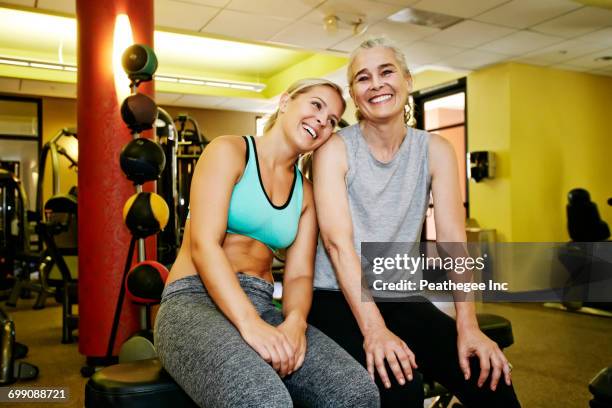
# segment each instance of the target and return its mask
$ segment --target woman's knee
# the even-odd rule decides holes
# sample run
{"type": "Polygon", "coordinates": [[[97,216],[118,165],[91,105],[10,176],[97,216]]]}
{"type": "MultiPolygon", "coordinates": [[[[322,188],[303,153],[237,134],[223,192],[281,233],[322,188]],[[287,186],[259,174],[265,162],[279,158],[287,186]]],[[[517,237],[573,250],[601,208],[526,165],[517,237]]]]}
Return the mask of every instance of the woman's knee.
{"type": "Polygon", "coordinates": [[[205,406],[218,406],[230,408],[252,408],[256,407],[269,408],[289,408],[293,407],[293,401],[288,391],[280,380],[272,384],[268,384],[264,381],[256,386],[247,387],[243,387],[244,384],[238,384],[234,390],[226,390],[224,394],[217,395],[218,400],[222,404],[210,404],[205,406]]]}
{"type": "Polygon", "coordinates": [[[333,392],[324,397],[331,399],[333,407],[357,407],[362,408],[380,407],[380,394],[376,385],[370,378],[364,368],[360,370],[352,370],[350,375],[346,376],[342,382],[341,386],[335,387],[333,392]]]}
{"type": "Polygon", "coordinates": [[[377,378],[377,385],[379,389],[381,397],[381,407],[391,407],[414,408],[423,406],[424,396],[424,392],[422,376],[419,372],[414,372],[413,380],[401,385],[393,379],[391,388],[385,388],[381,381],[377,378]]]}

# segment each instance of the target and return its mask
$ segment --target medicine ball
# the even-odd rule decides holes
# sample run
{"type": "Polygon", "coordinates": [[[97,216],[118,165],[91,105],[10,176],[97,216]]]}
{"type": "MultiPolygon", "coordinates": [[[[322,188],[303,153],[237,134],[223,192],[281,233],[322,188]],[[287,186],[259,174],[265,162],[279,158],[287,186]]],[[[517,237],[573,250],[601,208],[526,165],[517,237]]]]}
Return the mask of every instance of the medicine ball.
{"type": "Polygon", "coordinates": [[[142,184],[147,181],[157,180],[165,167],[165,155],[160,145],[150,139],[142,138],[136,138],[125,145],[120,154],[120,164],[121,168],[129,180],[137,184],[142,184]]]}
{"type": "Polygon", "coordinates": [[[127,97],[122,103],[121,108],[121,115],[124,122],[132,132],[141,132],[152,128],[157,118],[157,105],[151,98],[144,94],[137,93],[127,97]]]}
{"type": "Polygon", "coordinates": [[[122,56],[122,65],[129,78],[132,80],[143,81],[150,81],[158,66],[158,62],[154,51],[148,46],[140,44],[134,44],[125,50],[122,56]]]}
{"type": "Polygon", "coordinates": [[[135,194],[128,199],[123,208],[123,217],[126,225],[135,238],[144,238],[154,234],[165,228],[169,217],[169,209],[164,199],[157,194],[148,192],[141,192],[135,194]]]}
{"type": "Polygon", "coordinates": [[[139,303],[156,303],[160,301],[165,282],[169,273],[165,266],[158,262],[154,261],[143,261],[134,266],[129,272],[125,283],[127,292],[132,301],[139,303]]]}

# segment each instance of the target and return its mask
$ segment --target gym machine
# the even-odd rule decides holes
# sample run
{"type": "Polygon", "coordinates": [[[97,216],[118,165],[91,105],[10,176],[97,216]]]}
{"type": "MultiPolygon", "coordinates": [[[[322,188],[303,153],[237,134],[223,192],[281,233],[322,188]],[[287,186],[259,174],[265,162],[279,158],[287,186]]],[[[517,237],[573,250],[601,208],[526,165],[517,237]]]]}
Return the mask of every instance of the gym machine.
{"type": "Polygon", "coordinates": [[[158,192],[166,201],[170,209],[169,228],[160,233],[158,240],[158,261],[165,265],[169,265],[174,262],[180,246],[189,209],[189,198],[191,182],[196,163],[208,143],[202,133],[196,120],[188,114],[179,114],[173,119],[163,108],[158,108],[158,117],[156,131],[158,139],[167,159],[167,164],[158,183],[158,192]]]}
{"type": "Polygon", "coordinates": [[[21,268],[27,269],[28,264],[32,259],[25,260],[25,256],[30,253],[31,233],[28,218],[28,198],[20,180],[12,172],[0,168],[0,275],[1,289],[4,296],[10,294],[10,289],[14,284],[15,275],[21,275],[21,268]]]}
{"type": "Polygon", "coordinates": [[[13,322],[0,307],[0,386],[10,385],[18,380],[28,380],[35,379],[38,375],[39,371],[37,367],[29,363],[17,360],[25,357],[28,352],[28,347],[15,341],[15,328],[13,322]]]}
{"type": "Polygon", "coordinates": [[[44,248],[39,248],[39,252],[25,252],[18,257],[22,266],[6,304],[14,307],[23,291],[39,293],[33,309],[43,308],[48,296],[55,296],[56,300],[62,304],[62,343],[74,343],[73,331],[78,327],[78,317],[71,311],[77,302],[77,279],[68,266],[65,256],[77,257],[77,245],[77,189],[73,186],[67,194],[62,194],[60,182],[60,158],[64,157],[69,163],[69,168],[78,171],[78,161],[59,143],[63,139],[77,138],[76,128],[63,128],[43,146],[39,162],[39,174],[36,197],[36,211],[30,215],[36,223],[36,231],[44,248]],[[51,161],[52,197],[43,204],[43,189],[47,159],[50,155],[51,161]],[[38,271],[39,280],[35,282],[30,281],[30,273],[38,271]],[[59,277],[51,278],[54,267],[59,271],[59,277]]]}
{"type": "Polygon", "coordinates": [[[78,162],[58,142],[64,138],[77,138],[77,133],[76,128],[71,128],[67,127],[62,129],[50,140],[43,146],[39,163],[39,173],[36,197],[36,212],[41,215],[43,207],[43,188],[47,156],[51,155],[52,177],[52,196],[61,195],[60,174],[59,167],[60,159],[60,155],[64,157],[70,163],[69,168],[78,171],[78,162]]]}
{"type": "Polygon", "coordinates": [[[558,259],[568,272],[569,276],[563,290],[563,299],[561,303],[544,303],[546,307],[554,308],[568,311],[605,317],[612,317],[612,302],[589,302],[589,290],[592,290],[593,283],[601,279],[609,280],[611,271],[608,264],[593,255],[593,246],[598,242],[605,241],[610,238],[610,230],[607,223],[601,219],[597,206],[591,199],[589,192],[581,188],[574,188],[568,194],[568,202],[566,207],[568,232],[571,239],[559,252],[558,259]]]}
{"type": "Polygon", "coordinates": [[[593,396],[593,398],[589,403],[590,408],[603,408],[612,406],[612,366],[610,366],[601,370],[589,383],[589,390],[593,396]]]}

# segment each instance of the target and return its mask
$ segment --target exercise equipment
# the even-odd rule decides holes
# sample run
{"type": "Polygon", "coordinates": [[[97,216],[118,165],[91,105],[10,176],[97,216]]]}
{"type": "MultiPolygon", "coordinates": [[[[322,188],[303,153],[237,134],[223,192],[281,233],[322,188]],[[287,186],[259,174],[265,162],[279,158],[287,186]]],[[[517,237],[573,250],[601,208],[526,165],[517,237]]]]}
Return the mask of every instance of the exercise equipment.
{"type": "MultiPolygon", "coordinates": [[[[93,375],[87,383],[85,391],[85,408],[98,408],[112,406],[116,408],[129,407],[143,407],[160,408],[170,406],[168,401],[188,407],[194,406],[192,401],[187,395],[174,381],[163,368],[158,359],[150,359],[127,363],[105,368],[93,375]]],[[[502,349],[514,343],[511,324],[508,320],[500,316],[488,314],[478,314],[477,318],[482,331],[499,345],[502,349]]],[[[432,407],[439,408],[447,407],[452,398],[452,394],[438,383],[425,380],[424,386],[426,398],[436,398],[432,407]]]]}
{"type": "Polygon", "coordinates": [[[0,307],[0,386],[9,385],[19,380],[28,380],[35,379],[38,375],[39,371],[37,367],[29,363],[17,360],[26,356],[28,351],[28,347],[15,341],[15,328],[13,322],[4,311],[0,307]]]}
{"type": "Polygon", "coordinates": [[[132,132],[141,132],[152,128],[157,116],[157,107],[155,103],[151,98],[143,94],[137,93],[129,96],[122,102],[121,109],[121,115],[123,120],[132,132]]]}
{"type": "MultiPolygon", "coordinates": [[[[151,128],[157,117],[157,108],[153,100],[137,93],[138,87],[141,82],[150,80],[157,67],[157,60],[154,53],[149,47],[141,45],[133,45],[123,53],[123,66],[131,81],[130,87],[132,94],[122,105],[122,118],[132,133],[134,139],[121,150],[120,165],[129,180],[134,181],[136,193],[126,201],[123,211],[124,222],[132,234],[121,282],[110,333],[105,361],[111,364],[114,360],[113,353],[126,290],[134,301],[138,301],[144,306],[141,310],[141,325],[144,331],[138,333],[123,344],[119,354],[120,358],[148,358],[156,355],[152,342],[150,311],[151,304],[160,300],[167,272],[164,266],[146,260],[144,238],[157,233],[166,227],[169,216],[169,209],[164,199],[155,193],[143,192],[142,184],[146,181],[152,181],[157,179],[165,166],[165,156],[163,151],[155,142],[140,138],[141,131],[151,128]],[[138,242],[138,264],[130,270],[136,247],[138,242]]],[[[85,377],[93,374],[91,366],[82,368],[81,372],[85,377]]]]}
{"type": "Polygon", "coordinates": [[[158,108],[158,119],[156,129],[158,138],[167,159],[167,165],[162,174],[158,186],[158,193],[164,197],[170,209],[169,227],[158,238],[158,260],[166,265],[174,262],[181,243],[188,212],[191,182],[197,161],[208,143],[195,119],[186,113],[179,114],[173,119],[164,109],[158,108]]]}
{"type": "Polygon", "coordinates": [[[158,60],[153,50],[148,46],[140,44],[134,44],[125,50],[122,56],[122,65],[130,80],[134,82],[136,86],[141,82],[150,81],[152,78],[158,66],[158,60]]]}
{"type": "Polygon", "coordinates": [[[145,306],[146,312],[146,320],[144,328],[128,339],[122,346],[119,355],[119,363],[149,359],[157,356],[153,342],[153,335],[151,317],[151,306],[160,302],[165,283],[169,273],[165,266],[155,261],[144,261],[140,262],[129,271],[125,284],[125,288],[130,299],[134,302],[145,306]]]}
{"type": "Polygon", "coordinates": [[[580,188],[572,189],[568,194],[568,203],[566,208],[567,216],[567,226],[570,237],[574,242],[590,242],[607,240],[610,236],[610,230],[607,223],[602,220],[596,204],[591,201],[590,196],[587,190],[580,188]]]}
{"type": "Polygon", "coordinates": [[[594,398],[588,403],[591,408],[606,408],[612,406],[612,367],[608,367],[602,370],[589,382],[589,390],[593,395],[594,398]]]}
{"type": "Polygon", "coordinates": [[[14,280],[14,275],[20,275],[19,270],[16,265],[19,261],[20,257],[29,252],[30,240],[30,231],[28,219],[28,201],[26,193],[19,179],[11,172],[4,169],[0,169],[0,280],[2,283],[2,289],[4,293],[10,288],[14,280]]]}
{"type": "Polygon", "coordinates": [[[55,282],[56,288],[56,298],[62,303],[62,344],[71,343],[75,341],[73,333],[78,327],[78,317],[73,311],[73,306],[78,303],[78,279],[73,277],[64,257],[77,255],[78,237],[77,228],[78,224],[77,215],[77,197],[71,194],[54,196],[45,203],[45,215],[46,221],[40,223],[38,229],[46,247],[45,253],[48,265],[56,265],[60,272],[61,279],[55,282]]]}
{"type": "Polygon", "coordinates": [[[176,181],[178,176],[176,153],[176,146],[179,136],[173,120],[172,116],[162,108],[158,107],[158,118],[156,124],[156,135],[167,159],[166,165],[157,184],[157,191],[165,200],[169,208],[169,215],[168,228],[164,229],[158,236],[157,243],[157,257],[160,262],[166,265],[172,264],[176,257],[180,244],[179,235],[180,237],[179,226],[178,209],[179,203],[178,190],[176,181]]]}
{"type": "MultiPolygon", "coordinates": [[[[39,163],[39,173],[36,194],[36,211],[27,213],[24,223],[34,223],[36,231],[40,238],[37,243],[22,251],[17,253],[16,260],[19,267],[19,273],[16,273],[16,280],[6,305],[14,307],[22,293],[34,292],[38,294],[34,308],[39,309],[44,307],[47,297],[56,294],[57,289],[52,286],[63,287],[65,275],[60,269],[61,279],[54,280],[49,277],[57,263],[53,256],[49,253],[48,249],[43,249],[44,239],[41,238],[41,224],[45,222],[46,216],[44,212],[47,203],[43,203],[43,187],[45,179],[47,161],[49,157],[51,161],[52,195],[51,199],[63,196],[60,177],[60,162],[62,157],[69,163],[69,168],[78,171],[78,161],[62,145],[62,141],[78,140],[76,128],[72,127],[61,128],[42,148],[39,163]],[[35,282],[30,281],[30,274],[38,271],[39,280],[35,282]]],[[[77,256],[76,231],[76,223],[73,232],[74,239],[72,245],[59,244],[60,251],[56,254],[77,256]]],[[[66,266],[71,284],[76,285],[76,273],[72,274],[66,266]]],[[[69,195],[72,191],[76,201],[76,187],[71,187],[69,195]]],[[[31,241],[31,233],[26,237],[26,241],[31,241]]],[[[76,207],[72,213],[76,217],[76,207]]],[[[50,233],[51,240],[55,234],[50,233]]],[[[61,298],[61,294],[57,292],[58,298],[61,298]]]]}
{"type": "Polygon", "coordinates": [[[129,271],[125,284],[127,291],[131,300],[137,303],[147,304],[158,303],[161,301],[161,295],[163,291],[166,280],[169,274],[167,268],[158,262],[154,261],[145,261],[139,263],[129,271]]]}
{"type": "Polygon", "coordinates": [[[128,179],[136,184],[143,184],[144,182],[157,180],[161,174],[165,166],[165,157],[164,152],[160,146],[155,142],[145,138],[139,138],[131,141],[123,148],[120,154],[120,164],[121,168],[126,175],[128,179]]]}
{"type": "Polygon", "coordinates": [[[115,365],[105,368],[95,373],[86,384],[84,404],[86,408],[105,408],[109,407],[150,408],[174,407],[197,408],[197,406],[173,380],[170,376],[162,367],[158,359],[150,359],[115,365]]]}
{"type": "Polygon", "coordinates": [[[178,114],[174,119],[174,123],[177,129],[179,135],[176,152],[177,170],[177,179],[176,179],[178,199],[177,213],[179,226],[179,242],[182,241],[183,232],[189,209],[190,190],[192,177],[198,160],[204,149],[208,143],[201,132],[198,124],[196,120],[186,113],[178,114]]]}
{"type": "MultiPolygon", "coordinates": [[[[478,313],[476,317],[479,325],[480,330],[492,340],[495,341],[502,350],[512,345],[514,340],[511,322],[502,316],[491,314],[478,313]]],[[[429,408],[447,408],[453,398],[453,394],[440,384],[427,378],[423,379],[425,399],[434,398],[429,408]]],[[[453,408],[459,408],[464,406],[461,404],[453,404],[453,408]]]]}
{"type": "Polygon", "coordinates": [[[123,218],[126,225],[134,237],[139,238],[145,238],[158,232],[164,229],[167,224],[169,216],[169,210],[167,205],[163,198],[155,193],[147,192],[138,192],[129,198],[124,206],[123,213],[123,218]]]}
{"type": "Polygon", "coordinates": [[[609,271],[605,270],[605,264],[593,258],[592,253],[592,247],[594,242],[607,240],[610,236],[610,231],[607,223],[601,219],[597,206],[591,199],[587,190],[580,188],[571,190],[568,194],[568,203],[566,207],[568,233],[572,241],[559,251],[558,259],[567,270],[569,277],[563,290],[563,303],[545,303],[545,306],[563,310],[607,317],[612,317],[612,302],[588,302],[588,291],[593,282],[602,278],[609,279],[609,271]]]}
{"type": "Polygon", "coordinates": [[[47,157],[51,155],[52,175],[52,197],[63,193],[61,191],[59,166],[60,160],[60,156],[64,157],[70,164],[69,168],[78,171],[78,163],[76,159],[72,157],[66,149],[59,143],[61,139],[77,138],[77,130],[73,127],[61,128],[61,130],[43,146],[39,162],[39,173],[36,198],[36,212],[42,215],[43,201],[43,189],[47,157]]]}

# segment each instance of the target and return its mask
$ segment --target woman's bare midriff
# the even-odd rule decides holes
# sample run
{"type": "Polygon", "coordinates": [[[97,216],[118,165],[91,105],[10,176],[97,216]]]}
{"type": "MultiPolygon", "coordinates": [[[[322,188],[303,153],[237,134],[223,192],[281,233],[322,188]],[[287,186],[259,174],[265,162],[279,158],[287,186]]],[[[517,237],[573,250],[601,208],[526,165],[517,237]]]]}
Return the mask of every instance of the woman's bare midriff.
{"type": "MultiPolygon", "coordinates": [[[[241,273],[263,279],[269,282],[273,282],[271,267],[273,259],[273,255],[270,249],[264,244],[254,239],[241,235],[227,233],[222,246],[225,253],[235,273],[241,273]]],[[[183,240],[179,253],[171,269],[166,285],[172,282],[188,276],[199,275],[191,257],[190,230],[189,221],[187,221],[184,233],[183,240]]]]}

